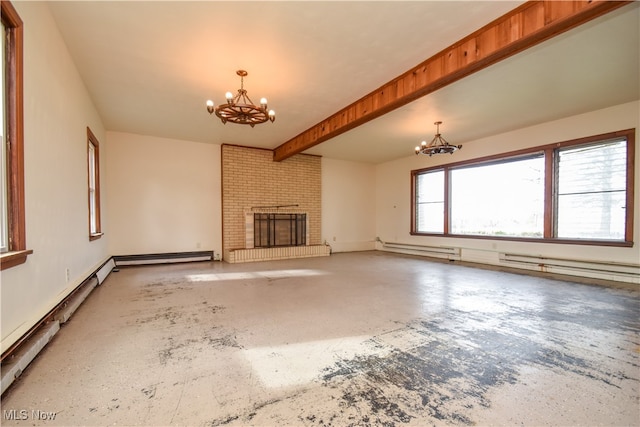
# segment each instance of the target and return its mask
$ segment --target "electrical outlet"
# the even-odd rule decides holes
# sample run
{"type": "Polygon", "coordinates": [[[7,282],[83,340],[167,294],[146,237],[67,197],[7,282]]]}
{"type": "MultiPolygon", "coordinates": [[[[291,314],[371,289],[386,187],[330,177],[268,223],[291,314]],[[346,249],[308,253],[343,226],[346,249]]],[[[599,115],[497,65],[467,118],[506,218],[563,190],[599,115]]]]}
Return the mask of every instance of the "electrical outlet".
{"type": "Polygon", "coordinates": [[[67,268],[65,269],[66,281],[67,282],[71,281],[70,280],[70,270],[71,269],[67,268]]]}

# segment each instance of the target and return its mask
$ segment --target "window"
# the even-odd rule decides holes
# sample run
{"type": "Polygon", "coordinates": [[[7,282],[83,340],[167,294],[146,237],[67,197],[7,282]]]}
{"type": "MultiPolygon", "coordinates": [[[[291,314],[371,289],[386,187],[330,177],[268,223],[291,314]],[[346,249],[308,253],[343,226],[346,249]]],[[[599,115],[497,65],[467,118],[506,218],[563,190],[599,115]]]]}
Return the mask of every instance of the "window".
{"type": "Polygon", "coordinates": [[[1,170],[0,221],[0,269],[6,269],[24,263],[27,257],[32,251],[26,249],[26,240],[24,190],[23,98],[22,76],[23,64],[22,58],[23,34],[22,21],[11,3],[3,0],[0,4],[2,29],[2,79],[1,124],[0,128],[2,147],[0,151],[1,160],[0,165],[1,170]]]}
{"type": "Polygon", "coordinates": [[[99,142],[89,128],[87,128],[88,154],[88,195],[89,217],[89,239],[94,240],[102,237],[100,215],[100,185],[99,162],[99,142]]]}
{"type": "Polygon", "coordinates": [[[489,235],[523,237],[543,237],[544,227],[544,158],[542,152],[532,157],[511,159],[485,165],[457,168],[451,170],[451,233],[456,234],[489,235]]]}
{"type": "Polygon", "coordinates": [[[558,176],[557,185],[556,236],[564,238],[623,240],[625,236],[626,180],[626,138],[596,144],[558,150],[556,159],[558,176]]]}
{"type": "Polygon", "coordinates": [[[444,233],[444,216],[445,212],[444,199],[444,192],[445,188],[444,183],[445,174],[443,170],[436,170],[417,175],[416,182],[417,225],[419,231],[433,233],[444,233]]]}
{"type": "Polygon", "coordinates": [[[483,238],[504,238],[514,240],[629,246],[633,245],[633,181],[635,128],[623,131],[563,142],[516,152],[427,169],[412,171],[413,193],[412,234],[483,238]]]}

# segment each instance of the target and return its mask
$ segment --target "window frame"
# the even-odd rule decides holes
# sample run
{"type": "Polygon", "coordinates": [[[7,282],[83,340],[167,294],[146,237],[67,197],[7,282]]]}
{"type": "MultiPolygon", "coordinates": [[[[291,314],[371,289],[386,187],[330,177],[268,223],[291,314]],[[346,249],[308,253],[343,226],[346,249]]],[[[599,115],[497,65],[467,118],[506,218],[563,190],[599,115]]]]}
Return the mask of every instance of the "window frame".
{"type": "Polygon", "coordinates": [[[25,263],[27,258],[34,251],[26,249],[25,195],[24,180],[24,130],[23,95],[23,22],[10,1],[3,0],[0,5],[2,22],[5,26],[6,36],[5,46],[6,52],[6,70],[2,70],[5,74],[5,89],[6,151],[6,157],[7,211],[8,250],[0,255],[0,271],[25,263]]]}
{"type": "Polygon", "coordinates": [[[634,166],[635,154],[635,128],[628,129],[560,142],[458,162],[419,169],[411,170],[411,218],[410,235],[422,236],[501,240],[546,243],[606,246],[633,247],[635,174],[634,166]],[[484,235],[454,234],[450,232],[451,201],[450,174],[451,170],[464,167],[470,167],[503,162],[543,151],[545,159],[544,220],[544,232],[542,238],[484,235]],[[619,138],[626,138],[626,200],[625,233],[624,240],[616,240],[561,238],[553,236],[555,208],[555,194],[557,182],[555,175],[555,157],[558,149],[604,142],[619,138]],[[435,170],[445,170],[445,208],[444,233],[437,233],[421,232],[417,230],[417,222],[416,183],[418,175],[435,170]]]}
{"type": "Polygon", "coordinates": [[[100,169],[99,142],[88,126],[87,129],[87,156],[88,212],[89,240],[92,241],[102,237],[101,220],[100,185],[100,169]],[[95,231],[93,228],[94,221],[91,219],[95,217],[95,231]],[[90,154],[93,146],[93,156],[90,154]],[[92,187],[92,180],[95,185],[92,187]],[[92,175],[93,168],[93,177],[92,175]]]}
{"type": "Polygon", "coordinates": [[[0,197],[1,201],[0,216],[0,253],[9,252],[8,214],[7,178],[7,155],[6,132],[7,128],[6,123],[6,98],[5,94],[7,91],[5,67],[6,57],[5,52],[7,52],[5,45],[7,37],[4,22],[2,22],[2,40],[1,42],[3,55],[2,60],[2,87],[0,91],[2,95],[0,102],[2,113],[0,142],[2,145],[0,148],[0,171],[2,174],[0,181],[0,197]]]}

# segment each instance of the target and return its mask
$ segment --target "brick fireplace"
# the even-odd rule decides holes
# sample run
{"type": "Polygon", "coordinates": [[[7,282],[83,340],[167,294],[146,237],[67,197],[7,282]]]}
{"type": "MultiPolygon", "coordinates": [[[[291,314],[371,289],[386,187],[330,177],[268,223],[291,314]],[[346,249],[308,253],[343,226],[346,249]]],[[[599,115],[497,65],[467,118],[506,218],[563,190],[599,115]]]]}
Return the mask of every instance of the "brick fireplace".
{"type": "Polygon", "coordinates": [[[329,255],[329,247],[321,244],[321,158],[317,156],[298,154],[281,162],[273,162],[273,151],[230,145],[222,145],[223,244],[223,259],[228,262],[239,262],[329,255]],[[292,240],[291,235],[276,237],[275,223],[267,223],[271,218],[284,228],[283,223],[287,223],[289,233],[294,232],[296,237],[292,240]],[[260,229],[256,231],[256,214],[260,215],[258,225],[260,229]],[[256,246],[256,233],[260,239],[256,246]],[[273,239],[270,244],[268,239],[273,239]]]}

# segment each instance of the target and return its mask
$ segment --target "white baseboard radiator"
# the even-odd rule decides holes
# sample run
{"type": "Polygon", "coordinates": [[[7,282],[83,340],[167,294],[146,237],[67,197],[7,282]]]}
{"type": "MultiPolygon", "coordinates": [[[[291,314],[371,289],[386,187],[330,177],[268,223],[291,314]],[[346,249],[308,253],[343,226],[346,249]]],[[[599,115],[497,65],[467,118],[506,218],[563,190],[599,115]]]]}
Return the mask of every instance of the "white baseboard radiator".
{"type": "Polygon", "coordinates": [[[161,253],[155,254],[121,255],[113,256],[116,266],[148,265],[155,264],[166,264],[191,262],[210,261],[217,260],[214,251],[197,251],[195,252],[161,253]]]}
{"type": "Polygon", "coordinates": [[[432,257],[446,259],[453,261],[461,259],[461,252],[460,248],[451,247],[435,246],[410,244],[393,242],[386,242],[379,239],[376,240],[381,243],[384,249],[394,252],[432,257]]]}
{"type": "Polygon", "coordinates": [[[594,260],[583,260],[564,258],[547,257],[523,254],[505,253],[499,253],[500,264],[544,272],[573,275],[577,275],[608,280],[622,281],[636,283],[640,283],[640,264],[609,262],[594,260]]]}
{"type": "Polygon", "coordinates": [[[22,373],[38,354],[49,342],[60,329],[60,321],[53,321],[39,327],[37,332],[30,336],[28,340],[16,350],[7,363],[2,362],[2,371],[0,383],[1,385],[1,393],[3,393],[22,373]]]}
{"type": "Polygon", "coordinates": [[[0,382],[0,394],[4,393],[51,340],[63,324],[67,322],[96,286],[102,284],[115,267],[114,259],[110,258],[87,278],[33,327],[5,352],[2,355],[0,382]]]}

